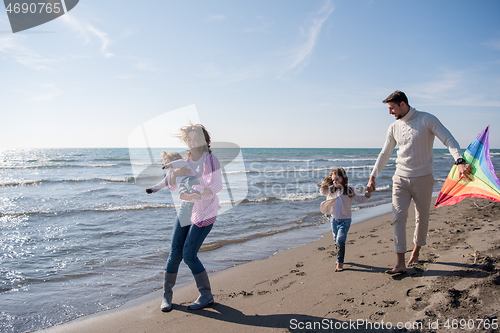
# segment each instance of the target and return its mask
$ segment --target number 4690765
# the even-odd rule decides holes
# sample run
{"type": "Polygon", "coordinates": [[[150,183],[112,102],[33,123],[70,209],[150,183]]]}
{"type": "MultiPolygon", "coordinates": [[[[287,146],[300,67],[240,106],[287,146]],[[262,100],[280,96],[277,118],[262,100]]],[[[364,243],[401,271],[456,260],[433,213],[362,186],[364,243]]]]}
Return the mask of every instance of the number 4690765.
{"type": "Polygon", "coordinates": [[[49,14],[53,12],[57,14],[61,11],[60,3],[16,3],[15,2],[13,6],[11,2],[6,8],[6,10],[9,14],[13,12],[17,14],[18,13],[32,13],[30,14],[40,13],[44,12],[49,14]]]}

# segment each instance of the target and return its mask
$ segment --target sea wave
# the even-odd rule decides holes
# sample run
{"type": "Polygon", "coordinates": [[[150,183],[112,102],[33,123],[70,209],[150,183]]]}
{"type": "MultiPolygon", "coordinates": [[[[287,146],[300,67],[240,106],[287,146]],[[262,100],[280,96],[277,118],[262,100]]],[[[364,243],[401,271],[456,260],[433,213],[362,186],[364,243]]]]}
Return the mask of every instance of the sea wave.
{"type": "MultiPolygon", "coordinates": [[[[203,244],[200,249],[201,252],[207,251],[211,251],[227,245],[234,244],[243,243],[253,239],[266,237],[300,228],[316,226],[321,223],[304,224],[302,223],[306,218],[301,219],[303,220],[297,221],[293,224],[289,224],[285,227],[281,229],[269,230],[270,231],[257,232],[244,237],[217,241],[203,244]]],[[[327,222],[324,219],[322,223],[327,222]]],[[[319,216],[321,214],[314,214],[319,216]]]]}
{"type": "Polygon", "coordinates": [[[239,200],[234,202],[228,201],[221,201],[220,204],[223,205],[239,204],[254,203],[262,203],[274,201],[289,201],[298,202],[310,200],[315,199],[321,195],[318,193],[306,193],[304,194],[289,194],[285,196],[269,196],[257,198],[239,200]]]}
{"type": "Polygon", "coordinates": [[[87,167],[91,168],[114,167],[119,165],[117,164],[55,164],[51,165],[47,164],[36,164],[32,165],[0,165],[0,169],[8,170],[25,169],[47,169],[70,168],[87,168],[87,167]]]}
{"type": "Polygon", "coordinates": [[[138,204],[136,205],[132,205],[114,206],[110,205],[110,206],[97,207],[81,210],[84,211],[109,212],[112,211],[124,211],[139,210],[154,209],[173,208],[177,207],[176,205],[164,204],[138,204]]]}
{"type": "Polygon", "coordinates": [[[392,186],[390,185],[386,185],[384,186],[376,187],[376,190],[380,192],[381,191],[383,191],[392,190],[392,186]]]}
{"type": "Polygon", "coordinates": [[[40,179],[29,180],[9,179],[2,179],[4,180],[0,180],[0,187],[15,186],[32,185],[41,183],[44,180],[40,179]]]}
{"type": "MultiPolygon", "coordinates": [[[[268,169],[260,170],[256,169],[225,172],[225,174],[240,174],[244,173],[249,174],[272,173],[310,173],[327,170],[331,170],[333,168],[330,166],[324,166],[326,167],[312,168],[307,169],[305,168],[297,168],[293,167],[273,169],[269,170],[268,169]]],[[[342,167],[346,170],[351,170],[362,169],[373,168],[373,165],[362,165],[358,166],[350,166],[342,167]]]]}
{"type": "Polygon", "coordinates": [[[118,177],[114,178],[110,177],[97,177],[95,178],[73,179],[52,180],[42,179],[27,180],[17,179],[8,179],[0,180],[0,187],[8,187],[32,185],[40,184],[45,183],[53,183],[76,182],[88,182],[103,181],[108,182],[131,183],[135,183],[135,177],[118,177]]]}
{"type": "MultiPolygon", "coordinates": [[[[371,161],[376,161],[378,157],[345,157],[343,158],[326,158],[304,159],[289,159],[267,158],[245,159],[243,160],[246,162],[282,162],[286,163],[291,162],[329,162],[348,162],[371,161]]],[[[393,161],[397,158],[391,157],[390,160],[393,161]]]]}
{"type": "Polygon", "coordinates": [[[10,211],[0,212],[0,217],[35,215],[46,214],[63,215],[68,214],[72,214],[84,212],[100,212],[123,211],[128,211],[141,210],[154,209],[175,208],[179,206],[168,204],[137,204],[135,205],[112,205],[78,209],[61,210],[61,211],[46,209],[38,210],[10,211]]]}

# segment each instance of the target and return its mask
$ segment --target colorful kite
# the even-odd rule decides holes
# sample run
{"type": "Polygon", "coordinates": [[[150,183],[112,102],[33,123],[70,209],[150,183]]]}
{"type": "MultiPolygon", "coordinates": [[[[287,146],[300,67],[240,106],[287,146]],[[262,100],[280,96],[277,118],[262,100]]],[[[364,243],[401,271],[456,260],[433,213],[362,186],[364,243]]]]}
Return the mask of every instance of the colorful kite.
{"type": "Polygon", "coordinates": [[[457,164],[453,166],[440,192],[435,204],[435,207],[446,205],[453,205],[461,201],[467,197],[477,197],[500,202],[500,182],[496,174],[490,157],[488,137],[489,126],[480,133],[477,137],[468,147],[462,157],[473,169],[472,174],[468,174],[470,181],[465,177],[459,175],[457,164]]]}

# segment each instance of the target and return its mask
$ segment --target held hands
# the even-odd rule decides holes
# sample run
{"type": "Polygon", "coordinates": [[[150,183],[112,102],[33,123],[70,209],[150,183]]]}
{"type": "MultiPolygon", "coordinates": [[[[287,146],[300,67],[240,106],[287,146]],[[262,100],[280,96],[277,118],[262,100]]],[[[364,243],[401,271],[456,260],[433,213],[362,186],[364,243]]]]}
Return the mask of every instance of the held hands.
{"type": "Polygon", "coordinates": [[[376,186],[375,177],[371,176],[370,177],[369,181],[367,185],[367,189],[366,190],[369,196],[366,197],[368,197],[372,195],[370,194],[376,190],[376,186]]]}

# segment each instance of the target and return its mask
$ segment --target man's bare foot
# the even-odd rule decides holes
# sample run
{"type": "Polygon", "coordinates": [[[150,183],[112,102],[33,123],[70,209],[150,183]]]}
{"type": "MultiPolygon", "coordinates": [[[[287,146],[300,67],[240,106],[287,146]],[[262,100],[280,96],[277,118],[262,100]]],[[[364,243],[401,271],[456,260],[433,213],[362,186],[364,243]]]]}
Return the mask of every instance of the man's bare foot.
{"type": "Polygon", "coordinates": [[[411,256],[410,260],[408,261],[407,266],[410,267],[418,265],[419,263],[418,257],[411,256]]]}
{"type": "Polygon", "coordinates": [[[411,255],[410,259],[407,264],[409,268],[410,267],[415,266],[419,264],[419,260],[418,260],[421,247],[416,245],[415,245],[411,255]]]}
{"type": "Polygon", "coordinates": [[[337,262],[336,265],[336,267],[335,272],[339,272],[343,271],[343,263],[341,263],[337,262]]]}
{"type": "Polygon", "coordinates": [[[406,267],[399,267],[397,266],[392,269],[384,272],[390,275],[399,274],[405,274],[406,272],[406,267]]]}

